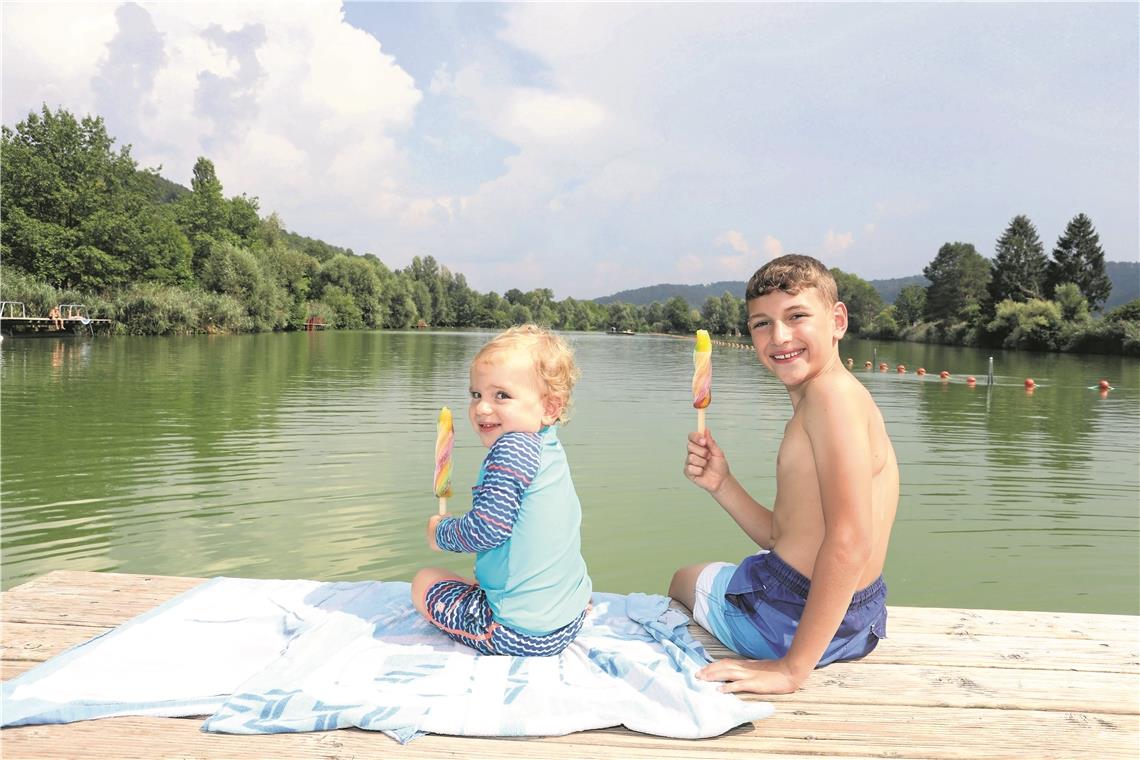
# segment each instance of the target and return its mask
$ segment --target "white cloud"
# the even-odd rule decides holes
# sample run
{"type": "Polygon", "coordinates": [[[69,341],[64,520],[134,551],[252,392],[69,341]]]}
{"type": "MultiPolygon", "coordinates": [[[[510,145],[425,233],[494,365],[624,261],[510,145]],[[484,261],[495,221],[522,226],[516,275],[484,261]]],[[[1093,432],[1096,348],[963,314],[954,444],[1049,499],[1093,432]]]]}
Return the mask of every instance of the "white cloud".
{"type": "Polygon", "coordinates": [[[465,4],[461,15],[449,7],[344,6],[337,0],[272,4],[173,2],[134,4],[109,1],[94,3],[5,3],[3,22],[3,122],[12,126],[41,104],[105,116],[110,133],[144,166],[162,165],[165,177],[187,184],[196,157],[211,157],[228,194],[256,194],[263,212],[278,211],[291,229],[403,265],[412,254],[431,254],[480,289],[502,289],[507,276],[536,277],[540,264],[560,295],[589,296],[658,282],[674,271],[715,279],[744,276],[785,249],[781,239],[757,231],[777,228],[790,247],[836,256],[861,251],[862,276],[890,276],[918,272],[944,239],[993,240],[1008,221],[1007,199],[1018,197],[1042,229],[1063,224],[1077,206],[1092,209],[1106,250],[1136,251],[1136,43],[1127,6],[1045,6],[1031,18],[1003,6],[751,4],[465,4]],[[987,167],[984,183],[955,157],[973,155],[987,167]],[[1014,20],[1027,25],[1016,40],[995,32],[1014,20]],[[982,96],[965,84],[991,73],[992,86],[982,96]],[[963,32],[971,35],[971,57],[952,54],[963,32]],[[829,219],[869,220],[869,224],[827,230],[829,219]],[[998,125],[995,132],[969,128],[979,120],[998,125]]]}
{"type": "Polygon", "coordinates": [[[842,253],[848,249],[854,242],[854,237],[852,232],[837,233],[833,230],[828,230],[823,242],[822,248],[825,255],[837,255],[842,253]]]}
{"type": "Polygon", "coordinates": [[[771,236],[766,236],[764,240],[763,249],[769,259],[774,259],[784,254],[784,247],[781,241],[771,236]]]}
{"type": "Polygon", "coordinates": [[[422,225],[428,209],[446,210],[450,201],[408,193],[406,158],[395,139],[411,126],[423,94],[374,37],[343,22],[341,3],[325,1],[278,6],[269,4],[162,3],[141,5],[15,5],[4,10],[4,118],[12,124],[40,105],[41,89],[24,86],[37,69],[59,95],[58,105],[82,117],[97,107],[118,142],[132,144],[132,154],[142,166],[162,165],[162,175],[187,185],[195,159],[203,155],[214,161],[227,194],[246,193],[260,197],[263,212],[278,211],[291,227],[338,242],[332,229],[313,229],[312,219],[354,219],[359,226],[381,213],[389,225],[422,225]],[[143,62],[152,68],[133,80],[146,89],[129,91],[121,81],[111,88],[106,77],[138,67],[137,50],[143,42],[158,50],[143,62]]]}
{"type": "Polygon", "coordinates": [[[753,252],[741,232],[735,230],[731,230],[722,234],[717,238],[716,243],[719,244],[727,245],[740,254],[749,255],[753,252]]]}
{"type": "Polygon", "coordinates": [[[544,140],[557,141],[567,137],[580,139],[589,135],[584,134],[600,126],[604,120],[604,110],[586,98],[545,93],[538,91],[526,90],[515,94],[511,108],[511,116],[519,127],[544,140]]]}

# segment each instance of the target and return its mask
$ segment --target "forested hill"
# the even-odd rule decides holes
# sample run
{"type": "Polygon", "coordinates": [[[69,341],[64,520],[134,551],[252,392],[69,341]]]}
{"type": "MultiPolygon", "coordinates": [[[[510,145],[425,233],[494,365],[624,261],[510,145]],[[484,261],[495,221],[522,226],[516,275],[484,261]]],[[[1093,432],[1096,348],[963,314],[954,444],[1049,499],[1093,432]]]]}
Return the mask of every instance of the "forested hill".
{"type": "MultiPolygon", "coordinates": [[[[719,281],[701,285],[662,284],[627,290],[594,299],[598,303],[605,305],[617,302],[641,306],[656,302],[663,303],[676,296],[681,296],[692,308],[699,308],[710,297],[719,297],[728,292],[739,298],[743,297],[746,281],[719,281]]],[[[1116,262],[1110,261],[1105,263],[1105,270],[1112,284],[1112,290],[1105,305],[1106,310],[1140,297],[1140,262],[1116,262]]],[[[915,284],[925,287],[931,283],[921,274],[906,277],[870,280],[869,284],[878,292],[885,304],[893,303],[904,286],[915,284]]]]}
{"type": "MultiPolygon", "coordinates": [[[[627,303],[633,305],[647,305],[654,302],[663,303],[673,297],[681,296],[694,308],[700,308],[708,297],[721,297],[726,291],[738,298],[743,298],[746,282],[742,281],[720,281],[712,283],[697,285],[663,284],[621,291],[612,295],[593,299],[603,305],[616,302],[627,303]]],[[[902,288],[908,285],[916,284],[926,287],[930,283],[922,275],[869,281],[887,304],[893,302],[902,288]]]]}
{"type": "Polygon", "coordinates": [[[1106,302],[1105,308],[1109,309],[1136,299],[1140,297],[1140,262],[1129,262],[1107,261],[1105,265],[1105,271],[1112,284],[1112,289],[1106,302]]]}

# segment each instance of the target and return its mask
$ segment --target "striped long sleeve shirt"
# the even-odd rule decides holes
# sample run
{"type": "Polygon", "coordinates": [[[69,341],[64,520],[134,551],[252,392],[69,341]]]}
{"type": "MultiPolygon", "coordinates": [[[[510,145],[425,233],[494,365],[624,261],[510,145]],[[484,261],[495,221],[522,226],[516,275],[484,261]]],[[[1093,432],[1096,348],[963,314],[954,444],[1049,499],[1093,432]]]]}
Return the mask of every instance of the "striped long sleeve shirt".
{"type": "Polygon", "coordinates": [[[461,517],[445,518],[436,528],[436,542],[440,548],[454,552],[477,553],[495,548],[509,540],[520,510],[524,493],[534,479],[539,469],[542,441],[539,434],[510,432],[502,434],[492,445],[484,462],[481,482],[473,488],[473,501],[471,510],[461,517]]]}

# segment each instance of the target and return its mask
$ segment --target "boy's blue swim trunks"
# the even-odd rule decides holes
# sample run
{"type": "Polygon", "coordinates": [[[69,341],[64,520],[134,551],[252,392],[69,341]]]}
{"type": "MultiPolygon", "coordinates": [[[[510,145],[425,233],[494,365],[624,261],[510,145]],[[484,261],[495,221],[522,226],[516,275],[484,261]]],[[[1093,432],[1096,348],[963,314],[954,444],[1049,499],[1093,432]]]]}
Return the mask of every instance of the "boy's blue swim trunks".
{"type": "MultiPolygon", "coordinates": [[[[728,647],[739,654],[756,659],[779,659],[787,653],[802,615],[811,581],[771,552],[762,552],[748,557],[737,566],[722,562],[710,564],[701,573],[696,583],[693,615],[696,621],[728,647]]],[[[869,654],[886,634],[886,586],[882,576],[855,594],[845,616],[817,668],[836,661],[857,659],[869,654]]]]}

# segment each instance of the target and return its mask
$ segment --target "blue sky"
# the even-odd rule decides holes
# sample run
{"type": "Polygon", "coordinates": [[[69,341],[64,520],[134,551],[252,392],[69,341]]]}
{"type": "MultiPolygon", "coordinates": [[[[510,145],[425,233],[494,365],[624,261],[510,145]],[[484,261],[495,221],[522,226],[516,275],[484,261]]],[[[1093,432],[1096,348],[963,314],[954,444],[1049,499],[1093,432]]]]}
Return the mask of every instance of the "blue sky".
{"type": "Polygon", "coordinates": [[[481,291],[551,287],[557,296],[592,297],[659,282],[694,283],[743,278],[779,252],[806,252],[867,279],[918,274],[945,241],[970,241],[986,256],[1013,215],[1028,214],[1049,249],[1072,216],[1083,211],[1093,219],[1109,260],[1140,260],[1140,5],[1120,4],[550,4],[314,3],[12,3],[3,4],[3,124],[12,126],[41,104],[104,116],[110,130],[141,164],[187,185],[197,155],[213,159],[228,195],[254,194],[292,230],[378,256],[394,269],[429,253],[481,291]]]}

